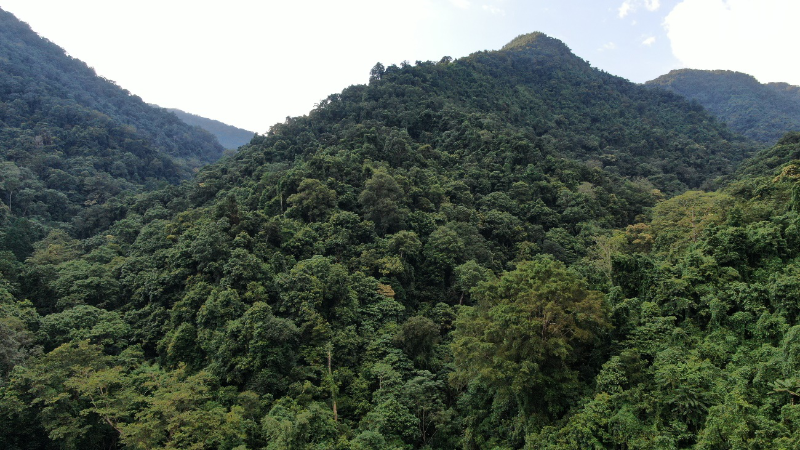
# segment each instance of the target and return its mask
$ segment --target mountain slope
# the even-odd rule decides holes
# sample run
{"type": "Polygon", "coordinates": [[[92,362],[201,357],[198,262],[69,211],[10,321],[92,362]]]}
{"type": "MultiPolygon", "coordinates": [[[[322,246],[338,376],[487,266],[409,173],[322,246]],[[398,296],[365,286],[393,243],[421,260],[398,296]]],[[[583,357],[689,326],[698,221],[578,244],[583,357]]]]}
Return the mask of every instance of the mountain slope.
{"type": "Polygon", "coordinates": [[[166,109],[173,113],[186,123],[190,125],[199,127],[214,135],[223,147],[227,149],[236,149],[250,142],[250,141],[256,133],[229,125],[216,120],[210,119],[176,109],[172,108],[166,109]]]}
{"type": "Polygon", "coordinates": [[[752,76],[737,72],[717,70],[711,71],[680,69],[647,82],[647,86],[664,88],[690,99],[695,100],[731,127],[731,129],[763,144],[772,145],[787,132],[800,130],[800,96],[797,87],[782,83],[761,84],[752,76]]]}
{"type": "MultiPolygon", "coordinates": [[[[76,216],[122,192],[136,192],[147,183],[168,182],[174,183],[189,176],[193,170],[220,157],[223,149],[213,136],[202,130],[187,125],[167,111],[150,107],[139,98],[120,88],[111,81],[99,77],[84,63],[66,55],[63,49],[39,36],[9,13],[0,10],[0,158],[4,181],[0,189],[0,198],[7,227],[23,226],[30,231],[43,225],[58,223],[80,227],[76,216]]],[[[16,240],[6,233],[7,249],[16,240]]],[[[84,225],[90,219],[79,219],[84,225]]],[[[24,250],[14,250],[21,256],[24,250]]]]}
{"type": "MultiPolygon", "coordinates": [[[[221,162],[204,167],[192,181],[135,196],[118,214],[125,217],[83,242],[56,231],[39,241],[22,268],[5,260],[0,296],[1,329],[9,351],[0,354],[2,447],[13,448],[203,447],[239,448],[517,448],[564,444],[562,448],[692,446],[730,377],[707,379],[685,369],[739,361],[726,352],[748,336],[759,335],[752,348],[776,345],[784,328],[759,286],[728,283],[769,280],[763,268],[784,263],[800,246],[790,214],[773,224],[759,214],[786,213],[782,208],[753,208],[744,219],[729,211],[730,194],[687,192],[664,202],[665,196],[712,183],[752,151],[753,145],[677,94],[645,88],[591,68],[559,41],[538,33],[519,37],[502,50],[402,67],[374,65],[368,86],[352,86],[328,98],[306,116],[286,120],[221,162]],[[720,245],[720,266],[693,244],[720,245]],[[773,246],[755,246],[763,235],[780,245],[780,252],[761,259],[773,246]],[[730,217],[731,235],[705,235],[719,231],[730,217]],[[675,377],[685,374],[687,389],[676,389],[675,377]]],[[[769,299],[795,298],[791,273],[780,279],[769,299]]],[[[777,404],[767,420],[778,423],[777,404]]]]}

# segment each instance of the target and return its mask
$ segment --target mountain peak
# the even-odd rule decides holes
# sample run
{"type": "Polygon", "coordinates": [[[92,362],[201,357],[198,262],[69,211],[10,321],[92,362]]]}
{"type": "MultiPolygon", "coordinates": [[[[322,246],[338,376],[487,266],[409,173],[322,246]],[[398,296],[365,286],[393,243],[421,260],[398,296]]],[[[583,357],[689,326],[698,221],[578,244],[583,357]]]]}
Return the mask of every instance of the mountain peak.
{"type": "Polygon", "coordinates": [[[534,62],[536,66],[569,65],[577,68],[586,69],[590,67],[588,63],[581,58],[575,55],[567,45],[561,41],[557,39],[540,32],[533,32],[518,36],[504,46],[499,52],[504,53],[525,59],[529,59],[534,62]]]}
{"type": "Polygon", "coordinates": [[[574,56],[568,45],[539,31],[520,35],[501,48],[501,51],[522,51],[548,54],[553,55],[570,56],[574,56]]]}

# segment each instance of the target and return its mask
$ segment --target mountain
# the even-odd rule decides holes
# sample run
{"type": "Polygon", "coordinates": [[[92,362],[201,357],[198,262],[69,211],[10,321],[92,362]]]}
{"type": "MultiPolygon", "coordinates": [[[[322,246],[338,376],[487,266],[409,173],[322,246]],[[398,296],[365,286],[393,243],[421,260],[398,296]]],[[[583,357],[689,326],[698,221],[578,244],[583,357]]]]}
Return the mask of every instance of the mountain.
{"type": "Polygon", "coordinates": [[[277,124],[229,157],[201,169],[191,181],[130,196],[115,212],[120,219],[84,240],[55,229],[36,242],[24,263],[0,254],[0,339],[0,448],[285,448],[422,449],[727,448],[793,448],[800,439],[798,392],[800,263],[797,137],[788,134],[779,147],[748,160],[758,145],[734,133],[699,106],[675,94],[638,85],[592,68],[560,41],[535,33],[518,37],[501,50],[400,66],[374,65],[368,83],[333,94],[306,115],[277,124]],[[716,183],[724,175],[727,187],[716,191],[696,190],[716,183]],[[752,172],[736,172],[738,166],[763,159],[752,172]]]}
{"type": "Polygon", "coordinates": [[[256,133],[223,123],[216,120],[210,119],[176,109],[168,107],[168,111],[173,113],[186,123],[190,125],[199,127],[214,135],[224,148],[229,149],[236,149],[250,142],[250,141],[256,133]]]}
{"type": "MultiPolygon", "coordinates": [[[[552,150],[560,156],[588,162],[630,177],[648,178],[660,188],[672,192],[699,186],[732,169],[750,150],[751,146],[700,109],[677,96],[640,87],[623,79],[592,69],[589,64],[573,55],[563,43],[540,34],[520,37],[502,51],[476,53],[451,65],[446,61],[422,63],[416,67],[376,66],[373,70],[373,85],[353,87],[329,98],[306,118],[299,118],[278,128],[299,126],[311,123],[316,134],[334,132],[334,120],[345,121],[337,127],[377,120],[405,131],[412,140],[438,147],[444,144],[442,137],[454,135],[456,125],[466,118],[479,121],[486,138],[502,131],[521,133],[527,141],[552,150]],[[394,103],[401,109],[391,115],[387,113],[394,103]],[[368,96],[362,102],[359,95],[368,96]]],[[[298,151],[290,149],[279,156],[291,159],[298,151]]],[[[312,152],[316,147],[303,147],[312,152]]]]}
{"type": "Polygon", "coordinates": [[[731,129],[765,145],[772,145],[788,131],[800,131],[800,87],[779,83],[762,84],[753,77],[743,73],[722,70],[712,71],[680,69],[647,82],[647,86],[663,88],[698,102],[721,120],[729,125],[731,129]]]}
{"type": "Polygon", "coordinates": [[[4,181],[0,189],[6,232],[2,240],[20,256],[30,250],[30,243],[20,242],[15,231],[19,227],[32,231],[56,224],[62,227],[85,228],[88,219],[81,219],[80,214],[107,201],[118,193],[139,191],[145,184],[164,182],[175,183],[190,176],[194,170],[221,157],[223,149],[211,134],[185,124],[170,112],[148,106],[139,98],[106,79],[99,77],[84,63],[67,55],[61,48],[38,35],[8,12],[0,10],[0,169],[4,181]]]}

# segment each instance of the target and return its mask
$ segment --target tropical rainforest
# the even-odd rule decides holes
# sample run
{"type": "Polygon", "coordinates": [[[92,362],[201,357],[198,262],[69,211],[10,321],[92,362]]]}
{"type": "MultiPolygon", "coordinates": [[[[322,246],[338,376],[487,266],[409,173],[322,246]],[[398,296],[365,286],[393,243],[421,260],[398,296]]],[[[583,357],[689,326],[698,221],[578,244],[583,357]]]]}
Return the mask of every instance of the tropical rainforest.
{"type": "MultiPolygon", "coordinates": [[[[305,116],[289,118],[213,164],[212,147],[175,143],[157,117],[113,105],[139,105],[139,100],[102,80],[5,12],[0,44],[6,43],[0,56],[3,219],[0,267],[0,447],[8,449],[651,449],[800,448],[800,135],[789,130],[770,149],[735,132],[701,106],[667,90],[643,86],[594,69],[560,41],[538,33],[520,36],[499,51],[371,68],[368,84],[352,86],[323,100],[305,116]],[[87,106],[69,89],[74,75],[86,86],[102,86],[87,106]],[[121,187],[96,197],[86,188],[99,179],[121,187]],[[131,159],[124,174],[105,164],[119,153],[131,159]],[[37,61],[16,69],[12,56],[37,61]]],[[[206,135],[189,126],[180,139],[206,135]]]]}

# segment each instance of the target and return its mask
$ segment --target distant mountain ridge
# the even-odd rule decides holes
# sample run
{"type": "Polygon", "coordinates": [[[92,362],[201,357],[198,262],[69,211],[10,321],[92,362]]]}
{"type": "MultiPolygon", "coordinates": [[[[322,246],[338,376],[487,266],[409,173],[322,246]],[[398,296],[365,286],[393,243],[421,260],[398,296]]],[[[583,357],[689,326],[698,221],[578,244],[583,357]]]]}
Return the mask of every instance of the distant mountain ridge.
{"type": "Polygon", "coordinates": [[[214,136],[199,128],[189,126],[168,111],[152,107],[111,81],[100,77],[84,63],[67,55],[62,48],[35,33],[30,27],[6,11],[0,10],[0,169],[3,180],[0,190],[2,217],[7,221],[6,234],[0,235],[18,255],[26,254],[13,232],[14,226],[43,227],[58,223],[60,227],[87,229],[108,221],[86,211],[96,209],[117,194],[142,190],[146,184],[175,183],[190,176],[198,168],[220,158],[224,150],[214,136]]]}
{"type": "Polygon", "coordinates": [[[190,125],[199,127],[214,135],[223,147],[227,149],[235,149],[250,142],[250,141],[256,133],[251,131],[240,128],[212,119],[190,113],[174,108],[165,108],[179,117],[181,120],[190,125]]]}
{"type": "Polygon", "coordinates": [[[792,85],[788,83],[782,82],[770,82],[765,85],[775,91],[794,99],[800,103],[800,86],[792,85]]]}
{"type": "Polygon", "coordinates": [[[744,73],[722,70],[708,70],[680,69],[646,82],[647,86],[664,88],[690,99],[695,100],[731,127],[731,129],[763,144],[773,145],[786,133],[792,131],[800,131],[800,87],[782,83],[772,83],[762,84],[752,76],[744,73]]]}
{"type": "Polygon", "coordinates": [[[137,96],[117,86],[113,81],[97,76],[94,70],[81,61],[67,55],[64,50],[46,39],[39,36],[24,23],[16,19],[12,14],[2,11],[0,18],[3,39],[0,69],[13,79],[20,77],[17,82],[5,86],[3,93],[8,97],[18,90],[35,88],[41,90],[36,94],[50,96],[73,102],[83,107],[96,110],[122,123],[136,128],[136,132],[156,146],[159,151],[175,157],[196,159],[202,163],[214,161],[221,156],[221,147],[210,137],[201,131],[187,127],[180,121],[175,120],[171,114],[148,105],[137,96]]]}

